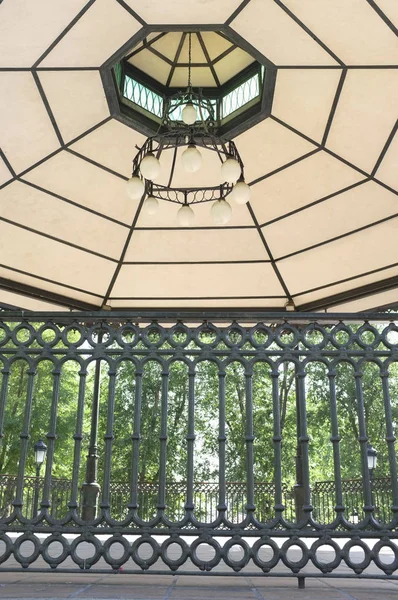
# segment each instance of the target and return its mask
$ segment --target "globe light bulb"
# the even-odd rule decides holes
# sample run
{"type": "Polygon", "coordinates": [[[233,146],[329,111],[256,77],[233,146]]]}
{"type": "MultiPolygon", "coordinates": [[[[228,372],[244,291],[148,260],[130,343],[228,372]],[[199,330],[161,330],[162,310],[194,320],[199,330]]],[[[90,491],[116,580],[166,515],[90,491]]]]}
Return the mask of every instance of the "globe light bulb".
{"type": "Polygon", "coordinates": [[[159,160],[151,153],[147,153],[143,159],[140,165],[140,170],[142,175],[147,179],[152,181],[157,179],[160,175],[161,167],[159,160]]]}
{"type": "Polygon", "coordinates": [[[181,158],[184,169],[188,172],[191,173],[197,172],[202,166],[202,156],[200,152],[194,144],[190,144],[187,148],[182,154],[181,158]]]}
{"type": "Polygon", "coordinates": [[[145,200],[143,206],[143,212],[148,215],[151,216],[155,214],[158,211],[159,205],[158,199],[152,196],[148,196],[145,200]]]}
{"type": "Polygon", "coordinates": [[[134,200],[139,200],[144,193],[145,187],[144,183],[138,176],[134,175],[127,182],[126,190],[129,197],[134,200]]]}
{"type": "Polygon", "coordinates": [[[187,227],[192,226],[195,220],[195,216],[194,212],[190,206],[186,204],[183,204],[177,213],[177,220],[180,226],[185,227],[187,227]]]}
{"type": "Polygon", "coordinates": [[[245,204],[250,200],[251,196],[251,190],[248,184],[243,181],[238,181],[233,188],[232,192],[230,193],[229,197],[234,200],[235,203],[241,205],[245,204]]]}
{"type": "Polygon", "coordinates": [[[216,200],[213,204],[211,208],[211,215],[213,222],[217,225],[224,225],[230,221],[232,214],[232,209],[229,203],[224,199],[216,200]]]}
{"type": "Polygon", "coordinates": [[[188,102],[183,109],[181,114],[183,122],[187,125],[191,125],[195,123],[197,119],[197,113],[195,108],[191,102],[188,102]]]}
{"type": "Polygon", "coordinates": [[[239,163],[236,159],[232,158],[228,158],[221,166],[221,182],[235,183],[241,175],[241,168],[239,163]]]}

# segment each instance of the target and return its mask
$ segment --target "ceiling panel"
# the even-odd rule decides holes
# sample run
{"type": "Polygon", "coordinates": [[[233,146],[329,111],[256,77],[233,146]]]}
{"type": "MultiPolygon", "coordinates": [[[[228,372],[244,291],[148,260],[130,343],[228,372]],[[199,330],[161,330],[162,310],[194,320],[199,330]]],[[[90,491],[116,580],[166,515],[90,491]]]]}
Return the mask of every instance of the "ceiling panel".
{"type": "Polygon", "coordinates": [[[65,305],[54,304],[49,302],[45,302],[37,299],[6,291],[7,290],[0,289],[0,306],[4,304],[30,311],[65,311],[66,309],[65,305]]]}
{"type": "Polygon", "coordinates": [[[224,37],[220,35],[216,35],[212,32],[201,31],[201,35],[205,43],[211,60],[215,59],[232,46],[231,42],[224,37]]]}
{"type": "Polygon", "coordinates": [[[1,259],[3,264],[22,270],[27,270],[34,275],[45,277],[100,294],[106,290],[115,268],[115,263],[81,251],[12,225],[0,222],[0,241],[1,259]],[[8,239],[13,239],[12,245],[3,241],[8,239]]]}
{"type": "Polygon", "coordinates": [[[131,57],[128,62],[165,86],[170,72],[171,66],[158,56],[146,49],[144,49],[137,54],[131,57]]]}
{"type": "Polygon", "coordinates": [[[361,299],[336,305],[329,310],[329,312],[335,311],[342,312],[355,312],[366,311],[393,304],[398,305],[398,290],[394,289],[376,294],[373,294],[361,299]]]}
{"type": "Polygon", "coordinates": [[[252,298],[222,299],[218,298],[214,300],[163,300],[109,300],[107,305],[115,309],[130,309],[135,307],[154,308],[164,309],[169,308],[190,308],[194,309],[201,308],[205,309],[211,307],[218,309],[223,308],[233,308],[240,309],[243,301],[245,308],[273,308],[283,310],[286,302],[286,298],[278,298],[280,299],[262,297],[252,298]]]}
{"type": "Polygon", "coordinates": [[[398,161],[398,134],[396,133],[376,173],[376,177],[393,188],[398,191],[398,167],[397,169],[398,161]]]}
{"type": "Polygon", "coordinates": [[[58,148],[59,143],[35,82],[31,73],[27,72],[0,72],[0,117],[1,145],[3,150],[15,171],[20,172],[58,148]]]}
{"type": "Polygon", "coordinates": [[[111,298],[125,297],[178,298],[200,297],[205,298],[209,297],[244,296],[284,296],[283,291],[271,265],[267,263],[256,264],[188,265],[123,265],[112,292],[111,298]]]}
{"type": "Polygon", "coordinates": [[[398,207],[397,196],[375,183],[370,181],[312,207],[263,228],[264,235],[275,259],[347,233],[392,215],[398,215],[398,207]]]}
{"type": "Polygon", "coordinates": [[[398,220],[397,218],[344,238],[331,242],[325,245],[294,256],[289,258],[278,261],[278,267],[290,291],[294,294],[323,285],[388,265],[396,261],[398,254],[398,220]]]}
{"type": "Polygon", "coordinates": [[[68,142],[89,129],[110,115],[99,71],[46,71],[39,73],[39,77],[64,141],[68,142]]]}
{"type": "Polygon", "coordinates": [[[33,276],[25,273],[21,273],[15,270],[5,268],[4,266],[0,265],[0,277],[5,279],[35,288],[43,292],[43,298],[45,298],[47,292],[62,295],[62,296],[97,306],[100,306],[102,302],[102,297],[97,295],[93,295],[80,290],[77,286],[68,287],[67,285],[63,285],[62,278],[59,274],[57,278],[52,281],[33,276]]]}
{"type": "Polygon", "coordinates": [[[115,259],[119,259],[129,229],[92,214],[29,186],[17,181],[0,191],[0,218],[4,218],[62,240],[115,259]]]}
{"type": "Polygon", "coordinates": [[[126,190],[126,181],[109,173],[66,151],[59,153],[27,174],[24,179],[86,207],[130,225],[138,205],[138,201],[134,201],[127,197],[126,190]]]}
{"type": "Polygon", "coordinates": [[[63,31],[86,4],[88,0],[57,0],[56,10],[54,10],[54,0],[12,0],[3,3],[1,8],[0,31],[0,66],[13,67],[31,67],[50,45],[63,31]]]}
{"type": "Polygon", "coordinates": [[[144,143],[146,138],[138,132],[114,119],[112,119],[91,133],[85,136],[71,146],[72,149],[101,164],[127,177],[131,177],[131,169],[132,161],[137,151],[137,144],[140,148],[144,143]]]}
{"type": "Polygon", "coordinates": [[[309,34],[308,34],[293,20],[272,0],[251,0],[232,22],[231,27],[263,53],[266,57],[277,65],[332,65],[337,63],[309,34]]]}
{"type": "Polygon", "coordinates": [[[169,32],[164,36],[159,39],[152,44],[153,48],[160,52],[170,60],[174,61],[177,50],[181,39],[182,33],[180,32],[169,32]]]}
{"type": "Polygon", "coordinates": [[[43,61],[40,66],[50,67],[79,66],[86,66],[95,67],[99,66],[106,60],[138,31],[141,27],[140,23],[132,16],[117,2],[113,0],[96,0],[87,11],[54,48],[43,61]]]}
{"type": "MultiPolygon", "coordinates": [[[[206,67],[195,67],[191,72],[191,78],[192,86],[201,87],[212,87],[216,86],[216,83],[210,68],[206,67]]],[[[188,68],[182,67],[176,67],[174,73],[170,82],[170,87],[186,88],[188,80],[188,68]]]]}
{"type": "Polygon", "coordinates": [[[364,176],[328,154],[326,152],[320,151],[301,161],[261,181],[252,187],[252,197],[251,204],[260,223],[264,223],[296,210],[355,183],[364,180],[364,176]]]}
{"type": "Polygon", "coordinates": [[[272,114],[306,135],[321,143],[323,137],[341,74],[340,69],[287,69],[278,71],[272,109],[272,114]]]}
{"type": "Polygon", "coordinates": [[[147,22],[156,24],[165,23],[171,24],[202,23],[224,23],[228,18],[240,4],[242,0],[200,0],[193,2],[187,2],[187,0],[173,0],[172,4],[161,0],[125,0],[128,5],[139,14],[139,16],[147,22]]]}
{"type": "Polygon", "coordinates": [[[315,146],[290,130],[270,119],[266,119],[234,139],[245,166],[245,178],[248,183],[259,177],[263,176],[287,163],[314,150],[315,146]]]}
{"type": "Polygon", "coordinates": [[[370,172],[374,166],[398,117],[398,69],[385,69],[381,70],[371,69],[361,69],[348,72],[333,121],[327,143],[327,147],[361,168],[370,172]]]}
{"type": "Polygon", "coordinates": [[[336,53],[339,58],[347,64],[357,65],[372,64],[394,64],[398,62],[398,44],[394,34],[366,1],[362,0],[317,0],[284,0],[285,5],[297,16],[326,44],[336,53]]]}
{"type": "Polygon", "coordinates": [[[226,228],[217,230],[209,229],[205,231],[188,229],[176,231],[170,230],[150,231],[140,230],[134,232],[125,258],[125,262],[175,262],[184,261],[191,262],[198,261],[202,262],[211,261],[268,260],[268,256],[256,229],[237,229],[233,230],[226,228]]]}
{"type": "Polygon", "coordinates": [[[398,266],[395,266],[365,275],[360,275],[353,279],[339,283],[306,293],[298,294],[294,295],[294,299],[296,306],[304,305],[308,303],[313,302],[336,295],[363,287],[389,278],[398,276],[398,266]]]}
{"type": "Polygon", "coordinates": [[[215,63],[214,67],[221,85],[228,81],[234,75],[244,70],[248,66],[254,62],[254,58],[246,52],[237,47],[229,54],[215,63]]]}

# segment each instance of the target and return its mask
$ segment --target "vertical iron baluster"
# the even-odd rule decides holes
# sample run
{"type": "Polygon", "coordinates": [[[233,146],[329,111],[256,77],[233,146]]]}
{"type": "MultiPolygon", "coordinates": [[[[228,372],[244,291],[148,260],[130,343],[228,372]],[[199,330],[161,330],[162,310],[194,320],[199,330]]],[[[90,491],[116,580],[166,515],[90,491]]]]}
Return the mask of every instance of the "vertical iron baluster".
{"type": "Polygon", "coordinates": [[[307,519],[312,511],[310,486],[309,465],[309,454],[308,447],[309,439],[307,429],[306,398],[305,387],[305,370],[300,366],[297,372],[297,387],[299,419],[300,423],[299,442],[301,453],[302,482],[303,490],[303,500],[302,513],[301,517],[307,519]]]}
{"type": "Polygon", "coordinates": [[[31,415],[32,404],[34,384],[34,378],[36,374],[36,369],[30,368],[27,372],[28,377],[27,388],[27,392],[25,406],[25,410],[22,431],[20,435],[20,453],[18,471],[17,482],[16,497],[12,504],[17,508],[21,509],[23,505],[23,499],[24,479],[26,462],[28,449],[31,415]]]}
{"type": "Polygon", "coordinates": [[[168,405],[169,371],[165,368],[162,372],[162,384],[161,407],[161,423],[159,439],[160,441],[160,453],[159,476],[159,482],[158,497],[157,510],[163,514],[166,508],[166,466],[167,438],[168,440],[167,431],[168,405]]]}
{"type": "Polygon", "coordinates": [[[253,445],[255,438],[253,428],[253,410],[252,387],[252,369],[245,371],[245,412],[246,432],[245,436],[246,448],[246,467],[247,499],[246,510],[249,516],[255,511],[254,496],[254,468],[253,445]]]}
{"type": "Polygon", "coordinates": [[[81,450],[83,435],[83,429],[84,407],[85,395],[87,372],[86,368],[81,368],[79,372],[79,382],[78,403],[76,421],[76,428],[73,436],[74,440],[74,454],[73,467],[71,491],[71,496],[69,504],[69,508],[72,510],[77,509],[78,503],[78,492],[79,476],[81,457],[81,450]]]}
{"type": "Polygon", "coordinates": [[[364,499],[365,504],[364,509],[365,514],[373,512],[374,508],[372,504],[372,497],[367,455],[367,444],[368,440],[366,426],[364,405],[362,383],[363,372],[356,370],[354,371],[356,394],[359,431],[359,435],[358,440],[360,444],[361,458],[364,499]]]}
{"type": "Polygon", "coordinates": [[[397,467],[395,443],[396,439],[394,432],[389,385],[389,374],[388,370],[381,370],[380,375],[382,381],[383,397],[385,410],[386,426],[386,439],[388,450],[389,461],[392,489],[392,510],[394,513],[398,513],[398,488],[397,467]]]}
{"type": "Polygon", "coordinates": [[[341,470],[340,447],[340,439],[338,421],[338,417],[336,397],[336,374],[335,370],[329,370],[328,373],[329,382],[330,404],[331,426],[331,435],[330,439],[333,446],[334,480],[335,478],[335,500],[336,504],[334,508],[335,511],[338,515],[343,513],[345,509],[343,501],[342,489],[341,470]]]}
{"type": "Polygon", "coordinates": [[[279,370],[277,366],[271,371],[272,385],[273,411],[273,433],[274,455],[274,471],[275,493],[275,505],[274,509],[277,517],[281,516],[284,510],[282,495],[282,456],[281,452],[282,448],[281,422],[279,398],[279,370]]]}
{"type": "Polygon", "coordinates": [[[100,506],[103,509],[107,510],[110,506],[110,483],[112,460],[112,448],[114,436],[113,428],[114,422],[115,387],[116,379],[116,371],[113,365],[109,369],[108,374],[109,378],[108,385],[107,412],[107,417],[106,432],[104,436],[105,451],[104,454],[104,470],[103,479],[102,500],[100,506]]]}
{"type": "Polygon", "coordinates": [[[226,500],[226,490],[225,488],[226,484],[225,471],[226,463],[225,465],[226,455],[226,435],[225,426],[226,418],[225,395],[225,379],[226,375],[225,370],[220,368],[218,373],[219,379],[219,434],[218,439],[219,453],[219,489],[217,510],[224,515],[227,509],[226,500]]]}
{"type": "Polygon", "coordinates": [[[53,384],[51,408],[50,418],[49,431],[46,437],[48,441],[47,444],[47,454],[45,476],[43,494],[41,505],[42,509],[47,509],[51,507],[50,500],[50,496],[51,480],[53,463],[55,446],[58,406],[60,387],[60,369],[56,367],[52,370],[53,380],[53,384]]]}
{"type": "Polygon", "coordinates": [[[188,428],[186,437],[187,443],[187,485],[186,496],[185,511],[191,514],[194,509],[194,503],[193,499],[194,489],[194,453],[195,431],[195,379],[196,371],[191,365],[188,374],[189,379],[188,398],[188,428]]]}
{"type": "MultiPolygon", "coordinates": [[[[98,436],[99,414],[100,392],[101,364],[100,357],[96,361],[95,368],[93,398],[91,413],[90,441],[86,463],[86,474],[85,481],[82,486],[82,518],[85,520],[91,520],[95,519],[97,511],[97,502],[100,491],[100,487],[98,483],[98,436]]],[[[98,334],[98,344],[102,343],[102,334],[98,334]]]]}
{"type": "Polygon", "coordinates": [[[130,503],[127,508],[137,511],[139,505],[138,492],[139,462],[139,452],[141,421],[142,386],[143,371],[141,367],[136,369],[135,374],[135,395],[134,418],[134,423],[133,432],[131,436],[132,442],[132,463],[131,486],[131,492],[130,503]]]}
{"type": "Polygon", "coordinates": [[[4,436],[4,432],[3,428],[4,426],[4,422],[5,410],[7,401],[9,385],[10,371],[9,366],[2,369],[2,383],[0,395],[0,447],[4,436]]]}

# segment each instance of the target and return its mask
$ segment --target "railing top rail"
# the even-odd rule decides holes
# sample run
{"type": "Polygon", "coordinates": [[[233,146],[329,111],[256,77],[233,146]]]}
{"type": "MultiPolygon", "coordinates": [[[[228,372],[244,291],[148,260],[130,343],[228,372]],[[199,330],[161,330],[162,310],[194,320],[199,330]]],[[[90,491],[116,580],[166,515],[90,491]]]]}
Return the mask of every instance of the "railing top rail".
{"type": "Polygon", "coordinates": [[[297,324],[305,324],[313,322],[334,323],[343,321],[361,323],[365,321],[390,322],[398,321],[398,313],[377,313],[373,312],[353,313],[313,313],[282,311],[263,311],[258,309],[248,310],[211,310],[201,311],[185,309],[181,310],[149,310],[120,311],[74,312],[36,312],[20,310],[14,311],[0,311],[0,321],[9,322],[20,321],[41,322],[49,320],[53,320],[60,324],[76,322],[85,323],[102,322],[122,322],[126,321],[143,322],[149,322],[156,321],[164,323],[180,321],[191,322],[211,321],[220,323],[236,321],[242,323],[247,322],[251,323],[259,321],[268,323],[287,322],[293,322],[297,324]]]}

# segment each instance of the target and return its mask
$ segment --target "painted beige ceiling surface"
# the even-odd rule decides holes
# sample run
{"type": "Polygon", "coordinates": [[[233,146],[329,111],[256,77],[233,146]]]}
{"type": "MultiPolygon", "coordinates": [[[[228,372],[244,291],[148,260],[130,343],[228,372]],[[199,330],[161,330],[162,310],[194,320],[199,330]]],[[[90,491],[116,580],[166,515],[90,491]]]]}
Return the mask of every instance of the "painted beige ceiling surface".
{"type": "MultiPolygon", "coordinates": [[[[360,311],[398,304],[398,4],[392,0],[106,0],[3,0],[0,4],[0,307],[18,307],[29,310],[169,308],[238,308],[283,309],[289,301],[298,310],[360,311]],[[193,228],[180,228],[176,222],[176,205],[165,203],[154,217],[143,215],[140,202],[128,199],[125,189],[136,147],[144,144],[144,136],[111,115],[101,79],[101,68],[118,50],[128,49],[129,40],[152,26],[166,35],[149,33],[146,39],[154,42],[155,53],[144,48],[129,59],[132,64],[165,84],[170,77],[170,66],[184,30],[197,30],[192,52],[197,63],[204,62],[201,85],[220,85],[260,56],[276,66],[276,80],[271,115],[234,138],[245,165],[246,181],[252,185],[252,199],[247,206],[233,206],[233,217],[228,225],[216,228],[210,218],[210,203],[195,206],[196,220],[193,228]],[[221,28],[245,46],[228,52],[232,42],[217,33],[221,28]]],[[[218,178],[211,156],[204,156],[204,167],[193,183],[205,185],[218,178]]],[[[166,179],[171,160],[162,160],[162,176],[166,179]]],[[[186,42],[181,51],[181,65],[187,61],[186,42]]],[[[174,83],[187,77],[183,65],[174,83]]],[[[177,170],[176,179],[184,186],[184,174],[177,170]]]]}

